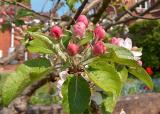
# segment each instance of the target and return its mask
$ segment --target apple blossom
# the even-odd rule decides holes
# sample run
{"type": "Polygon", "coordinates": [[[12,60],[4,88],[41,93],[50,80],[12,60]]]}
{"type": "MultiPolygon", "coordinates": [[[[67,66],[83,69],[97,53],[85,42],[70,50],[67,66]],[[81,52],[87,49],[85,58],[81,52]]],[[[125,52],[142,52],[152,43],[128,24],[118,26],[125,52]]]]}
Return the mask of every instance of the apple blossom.
{"type": "Polygon", "coordinates": [[[80,15],[76,21],[77,22],[83,22],[86,26],[87,28],[89,23],[87,17],[84,15],[80,15]]]}
{"type": "Polygon", "coordinates": [[[117,38],[119,39],[119,44],[118,45],[122,47],[126,48],[131,51],[133,55],[135,60],[139,60],[140,58],[141,55],[142,57],[142,52],[137,49],[139,48],[133,47],[132,46],[132,40],[130,38],[126,38],[125,40],[121,38],[117,38]]]}
{"type": "Polygon", "coordinates": [[[79,46],[78,45],[73,43],[69,43],[67,47],[67,51],[70,56],[76,56],[74,55],[78,54],[79,50],[79,46]]]}
{"type": "Polygon", "coordinates": [[[58,26],[53,26],[50,31],[51,35],[55,37],[54,38],[57,40],[60,39],[63,34],[63,33],[62,29],[58,26]]]}
{"type": "Polygon", "coordinates": [[[65,81],[68,74],[68,73],[67,69],[66,71],[63,71],[59,73],[60,80],[58,80],[57,85],[57,91],[58,95],[62,98],[63,97],[61,91],[62,86],[64,82],[65,81]]]}
{"type": "Polygon", "coordinates": [[[95,38],[97,38],[99,40],[103,40],[105,37],[106,33],[102,26],[98,25],[98,27],[97,25],[94,31],[95,38]]]}
{"type": "Polygon", "coordinates": [[[73,27],[73,34],[77,37],[78,37],[82,38],[85,34],[86,29],[86,25],[82,22],[77,22],[73,27]]]}
{"type": "Polygon", "coordinates": [[[121,39],[114,37],[110,40],[110,43],[115,45],[119,46],[120,41],[121,39]]]}
{"type": "Polygon", "coordinates": [[[106,50],[106,48],[103,42],[101,41],[99,41],[95,43],[93,47],[93,54],[96,56],[104,54],[106,50]]]}

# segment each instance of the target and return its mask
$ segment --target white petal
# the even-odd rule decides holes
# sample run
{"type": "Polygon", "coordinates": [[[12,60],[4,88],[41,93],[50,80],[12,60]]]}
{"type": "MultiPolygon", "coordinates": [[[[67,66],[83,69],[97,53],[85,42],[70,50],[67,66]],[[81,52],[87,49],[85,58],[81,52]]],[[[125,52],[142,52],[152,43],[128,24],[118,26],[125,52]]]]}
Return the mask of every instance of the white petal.
{"type": "Polygon", "coordinates": [[[102,102],[103,101],[102,96],[99,92],[93,92],[91,98],[91,99],[97,103],[97,105],[100,105],[102,102]]]}
{"type": "Polygon", "coordinates": [[[132,40],[130,38],[126,38],[124,42],[124,47],[130,50],[132,49],[132,40]]]}
{"type": "Polygon", "coordinates": [[[61,88],[64,82],[64,80],[60,80],[56,83],[58,84],[56,85],[58,89],[62,89],[61,88]]]}
{"type": "Polygon", "coordinates": [[[142,52],[138,51],[131,51],[134,56],[138,57],[142,56],[142,52]]]}
{"type": "Polygon", "coordinates": [[[141,57],[134,56],[134,60],[138,61],[139,59],[140,61],[141,57]]]}
{"type": "Polygon", "coordinates": [[[126,112],[122,109],[120,113],[121,114],[126,114],[126,112]]]}
{"type": "Polygon", "coordinates": [[[62,99],[63,97],[61,91],[62,90],[57,90],[58,94],[62,99]]]}
{"type": "Polygon", "coordinates": [[[59,73],[59,75],[62,80],[66,80],[66,76],[68,75],[68,71],[63,71],[59,73]]]}
{"type": "Polygon", "coordinates": [[[122,47],[124,47],[124,39],[120,38],[118,38],[119,42],[119,44],[118,45],[122,47]]]}

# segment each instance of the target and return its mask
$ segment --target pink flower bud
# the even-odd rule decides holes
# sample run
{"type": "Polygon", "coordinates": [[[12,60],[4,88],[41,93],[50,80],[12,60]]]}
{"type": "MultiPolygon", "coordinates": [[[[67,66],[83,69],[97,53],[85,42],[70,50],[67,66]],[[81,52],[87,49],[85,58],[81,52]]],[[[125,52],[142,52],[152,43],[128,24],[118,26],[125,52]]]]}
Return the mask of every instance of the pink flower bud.
{"type": "Polygon", "coordinates": [[[55,37],[54,38],[57,40],[60,39],[63,33],[62,29],[58,26],[53,26],[50,31],[51,35],[55,37]]]}
{"type": "Polygon", "coordinates": [[[84,15],[80,15],[77,20],[76,22],[83,22],[86,26],[87,27],[89,22],[88,21],[87,17],[84,15]]]}
{"type": "Polygon", "coordinates": [[[105,37],[106,33],[102,26],[98,26],[100,25],[96,26],[96,27],[94,31],[95,38],[100,39],[98,40],[103,40],[105,37]]]}
{"type": "Polygon", "coordinates": [[[143,64],[141,60],[138,60],[137,62],[141,67],[143,64]]]}
{"type": "Polygon", "coordinates": [[[101,41],[99,41],[95,43],[93,47],[93,54],[96,56],[104,54],[106,50],[106,48],[103,42],[101,41]]]}
{"type": "Polygon", "coordinates": [[[69,43],[67,47],[67,51],[70,56],[75,56],[79,51],[79,46],[78,45],[73,43],[69,43]]]}
{"type": "Polygon", "coordinates": [[[15,14],[15,7],[13,6],[9,6],[8,10],[5,12],[10,16],[11,16],[15,14]]]}
{"type": "Polygon", "coordinates": [[[3,9],[0,13],[2,15],[7,15],[6,11],[4,10],[3,9]]]}
{"type": "Polygon", "coordinates": [[[2,18],[0,18],[0,25],[4,23],[6,21],[2,18]]]}
{"type": "Polygon", "coordinates": [[[77,37],[78,37],[82,38],[85,34],[86,29],[86,25],[82,22],[77,22],[73,27],[73,34],[77,37]]]}
{"type": "Polygon", "coordinates": [[[119,46],[120,40],[119,38],[113,37],[110,41],[110,43],[115,45],[119,46]]]}

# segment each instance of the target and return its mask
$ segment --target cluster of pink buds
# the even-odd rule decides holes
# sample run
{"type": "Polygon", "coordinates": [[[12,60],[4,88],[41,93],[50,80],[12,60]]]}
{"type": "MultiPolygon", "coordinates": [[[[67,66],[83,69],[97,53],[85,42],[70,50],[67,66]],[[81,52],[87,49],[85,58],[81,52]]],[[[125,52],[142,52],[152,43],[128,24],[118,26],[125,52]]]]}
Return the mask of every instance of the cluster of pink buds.
{"type": "Polygon", "coordinates": [[[97,56],[104,54],[106,52],[106,48],[103,41],[105,39],[106,33],[102,26],[98,25],[97,25],[94,31],[94,34],[95,42],[93,46],[93,53],[96,57],[97,56]]]}
{"type": "MultiPolygon", "coordinates": [[[[92,47],[92,51],[93,55],[98,56],[104,54],[106,52],[106,48],[103,41],[105,39],[106,33],[102,26],[98,25],[97,25],[95,29],[93,30],[94,38],[94,42],[92,47]]],[[[81,40],[82,39],[83,39],[86,33],[87,27],[89,26],[89,22],[86,16],[84,15],[80,15],[76,21],[76,22],[73,26],[73,33],[74,37],[75,37],[81,40]]],[[[50,34],[53,36],[55,40],[60,40],[63,35],[63,31],[61,27],[57,26],[53,26],[50,30],[50,34]]],[[[72,43],[70,42],[67,47],[67,52],[70,56],[74,56],[80,52],[80,46],[77,44],[72,42],[72,43]]]]}

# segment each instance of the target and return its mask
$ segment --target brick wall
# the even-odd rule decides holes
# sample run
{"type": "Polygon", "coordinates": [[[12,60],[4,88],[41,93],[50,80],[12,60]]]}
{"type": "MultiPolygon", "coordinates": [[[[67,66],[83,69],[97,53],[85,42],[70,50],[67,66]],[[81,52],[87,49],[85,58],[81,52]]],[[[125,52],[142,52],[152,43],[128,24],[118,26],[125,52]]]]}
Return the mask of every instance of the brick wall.
{"type": "MultiPolygon", "coordinates": [[[[1,32],[0,30],[0,50],[4,51],[3,52],[3,57],[8,55],[8,50],[11,44],[11,34],[10,30],[6,30],[5,32],[1,32]]],[[[19,44],[19,41],[17,40],[14,41],[15,46],[19,44]]]]}
{"type": "Polygon", "coordinates": [[[4,51],[3,52],[3,56],[7,56],[8,54],[8,50],[10,46],[11,39],[10,38],[10,30],[6,30],[8,31],[2,32],[0,30],[0,50],[4,51]]]}

